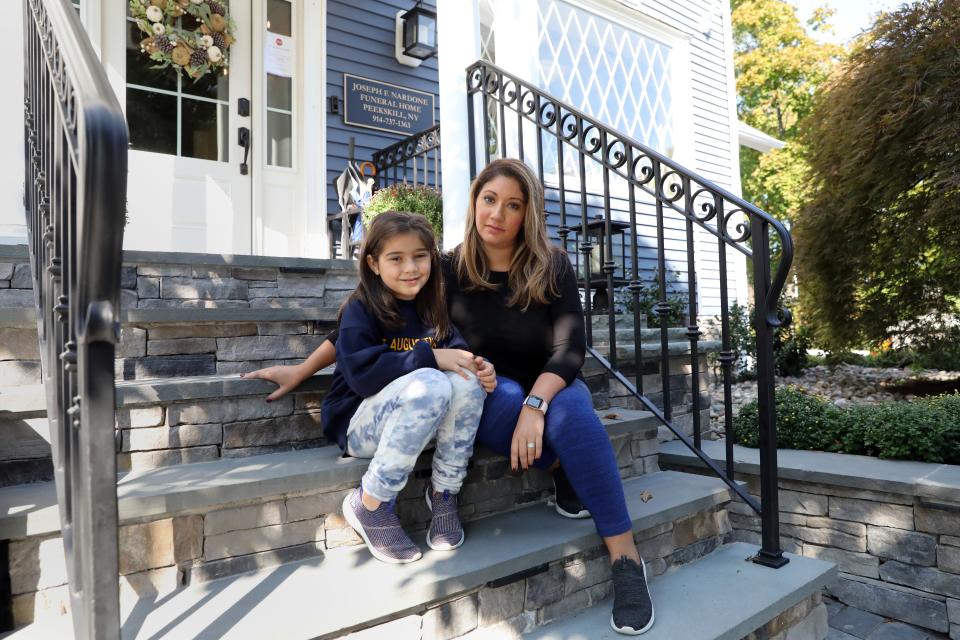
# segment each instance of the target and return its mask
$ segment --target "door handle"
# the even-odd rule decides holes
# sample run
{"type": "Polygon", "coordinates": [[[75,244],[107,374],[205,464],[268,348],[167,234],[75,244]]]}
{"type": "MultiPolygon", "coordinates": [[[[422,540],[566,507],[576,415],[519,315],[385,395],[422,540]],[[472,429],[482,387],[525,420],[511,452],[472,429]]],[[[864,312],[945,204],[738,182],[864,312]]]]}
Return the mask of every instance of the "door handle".
{"type": "Polygon", "coordinates": [[[242,163],[240,165],[240,171],[241,175],[246,175],[249,173],[248,158],[250,147],[250,130],[246,127],[238,127],[238,145],[243,146],[244,148],[244,154],[242,163]]]}

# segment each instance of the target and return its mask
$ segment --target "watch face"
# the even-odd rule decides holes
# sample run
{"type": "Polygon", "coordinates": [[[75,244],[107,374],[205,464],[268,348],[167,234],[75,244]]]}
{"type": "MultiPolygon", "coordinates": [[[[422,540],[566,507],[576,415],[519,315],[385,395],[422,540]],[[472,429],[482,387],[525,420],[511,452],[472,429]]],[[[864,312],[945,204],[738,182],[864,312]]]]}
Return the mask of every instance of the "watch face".
{"type": "Polygon", "coordinates": [[[524,403],[531,407],[539,410],[543,405],[544,400],[536,396],[529,396],[524,403]]]}

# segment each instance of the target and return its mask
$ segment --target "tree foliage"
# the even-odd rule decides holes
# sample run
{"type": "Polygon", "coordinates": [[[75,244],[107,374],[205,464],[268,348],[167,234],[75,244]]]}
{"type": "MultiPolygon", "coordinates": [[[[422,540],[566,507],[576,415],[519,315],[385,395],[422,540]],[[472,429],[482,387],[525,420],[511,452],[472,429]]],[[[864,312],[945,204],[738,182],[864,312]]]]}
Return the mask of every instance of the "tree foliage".
{"type": "MultiPolygon", "coordinates": [[[[793,139],[799,122],[811,111],[815,90],[828,76],[833,63],[842,53],[842,49],[835,45],[818,42],[809,35],[792,5],[783,0],[732,0],[732,15],[739,116],[742,121],[782,140],[793,139]]],[[[815,12],[806,23],[814,31],[830,29],[828,21],[833,12],[822,7],[815,12]]]]}
{"type": "Polygon", "coordinates": [[[929,318],[956,312],[960,285],[960,47],[956,35],[960,31],[960,3],[956,0],[921,1],[881,16],[815,97],[812,116],[805,121],[802,138],[808,148],[812,195],[794,225],[803,305],[819,336],[828,346],[839,347],[878,342],[895,333],[921,335],[929,318]]]}
{"type": "Polygon", "coordinates": [[[828,76],[833,65],[843,52],[839,46],[816,41],[807,31],[829,31],[830,10],[819,9],[803,24],[793,6],[784,0],[732,0],[732,15],[739,118],[745,123],[786,142],[786,147],[763,153],[742,147],[739,153],[743,196],[777,218],[793,220],[807,193],[807,167],[802,142],[798,141],[799,124],[810,114],[816,89],[828,76]]]}

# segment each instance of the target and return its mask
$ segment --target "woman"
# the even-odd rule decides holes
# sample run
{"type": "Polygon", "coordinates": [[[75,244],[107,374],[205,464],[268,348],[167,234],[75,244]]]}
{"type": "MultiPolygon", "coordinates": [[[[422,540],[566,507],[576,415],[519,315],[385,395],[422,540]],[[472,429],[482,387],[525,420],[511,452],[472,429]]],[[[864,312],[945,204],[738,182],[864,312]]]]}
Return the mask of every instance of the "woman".
{"type": "MultiPolygon", "coordinates": [[[[547,233],[542,184],[521,160],[503,159],[490,162],[471,184],[465,240],[443,263],[451,318],[475,354],[482,354],[497,366],[497,385],[485,402],[476,440],[510,459],[513,470],[535,467],[555,471],[558,512],[569,517],[592,516],[611,558],[614,592],[611,626],[620,633],[638,635],[653,627],[654,613],[647,585],[645,566],[636,547],[613,448],[592,406],[591,396],[579,373],[585,357],[585,334],[577,280],[566,254],[551,245],[547,233]]],[[[297,384],[311,368],[318,371],[324,344],[306,361],[312,365],[291,377],[275,368],[247,375],[277,381],[284,393],[297,384]]]]}
{"type": "Polygon", "coordinates": [[[634,635],[648,631],[655,618],[646,583],[645,567],[633,541],[632,522],[628,514],[615,455],[607,435],[592,406],[591,394],[579,374],[585,355],[584,323],[577,280],[566,254],[551,244],[547,234],[542,185],[527,165],[518,160],[504,159],[491,162],[472,182],[464,242],[443,265],[447,279],[447,297],[452,319],[473,351],[491,360],[497,368],[497,385],[485,402],[476,441],[510,458],[512,469],[535,467],[556,470],[558,512],[573,518],[591,515],[611,557],[615,595],[611,626],[618,632],[634,635]],[[587,511],[577,506],[577,495],[587,511]]]}

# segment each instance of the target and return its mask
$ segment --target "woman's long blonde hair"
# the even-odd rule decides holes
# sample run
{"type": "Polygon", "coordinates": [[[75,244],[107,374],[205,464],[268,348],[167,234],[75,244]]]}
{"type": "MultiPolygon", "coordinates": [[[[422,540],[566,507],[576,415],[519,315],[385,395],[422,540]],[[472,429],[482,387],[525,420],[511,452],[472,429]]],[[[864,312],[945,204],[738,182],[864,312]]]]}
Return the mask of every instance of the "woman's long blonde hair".
{"type": "Polygon", "coordinates": [[[498,287],[490,281],[490,268],[481,238],[476,228],[476,202],[484,186],[493,179],[501,176],[513,179],[518,183],[526,204],[523,221],[509,268],[508,285],[513,293],[507,303],[525,310],[533,303],[544,304],[559,296],[557,277],[559,249],[551,244],[548,236],[542,183],[526,164],[517,159],[500,159],[490,162],[471,183],[464,242],[455,254],[456,274],[467,290],[494,290],[498,287]]]}

